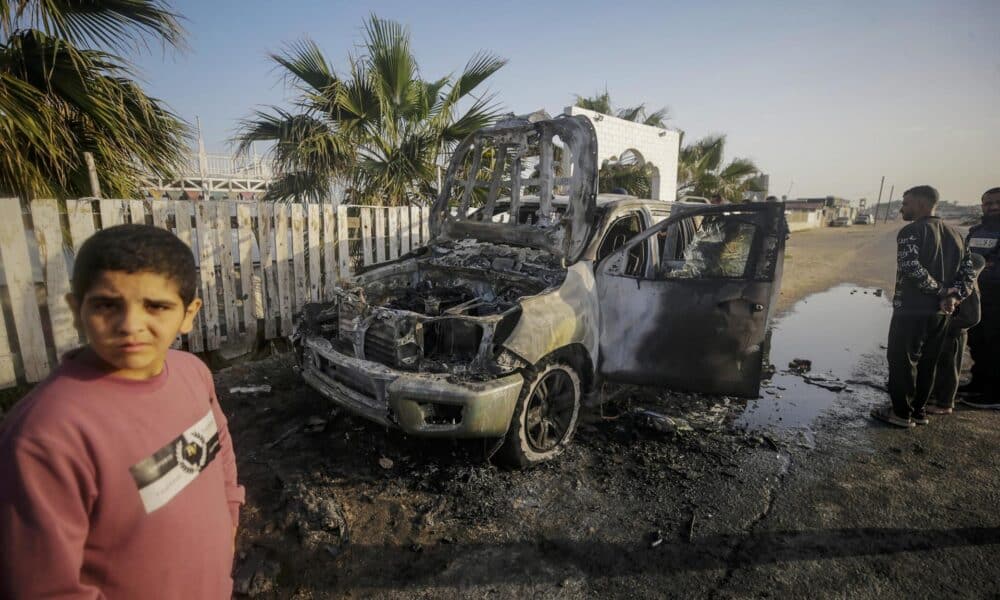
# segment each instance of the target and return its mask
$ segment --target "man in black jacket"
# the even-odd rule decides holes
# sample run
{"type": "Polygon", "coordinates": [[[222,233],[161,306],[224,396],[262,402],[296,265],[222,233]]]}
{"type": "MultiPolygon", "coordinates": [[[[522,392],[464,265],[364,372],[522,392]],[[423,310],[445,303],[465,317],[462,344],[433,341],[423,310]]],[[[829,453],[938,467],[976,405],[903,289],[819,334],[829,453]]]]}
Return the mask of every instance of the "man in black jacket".
{"type": "Polygon", "coordinates": [[[936,361],[940,352],[949,317],[960,301],[969,295],[975,277],[971,258],[959,233],[933,214],[938,198],[938,192],[931,186],[917,186],[904,192],[901,213],[904,221],[912,221],[897,234],[897,274],[887,351],[891,405],[874,409],[871,416],[892,425],[906,428],[929,422],[924,409],[933,386],[936,361]]]}
{"type": "Polygon", "coordinates": [[[983,214],[982,222],[970,229],[967,241],[969,250],[982,256],[986,262],[986,267],[979,276],[978,281],[981,297],[981,319],[978,325],[969,330],[968,342],[973,361],[971,383],[958,389],[964,404],[977,408],[1000,409],[1000,368],[997,361],[1000,356],[1000,186],[986,191],[981,198],[983,214]]]}

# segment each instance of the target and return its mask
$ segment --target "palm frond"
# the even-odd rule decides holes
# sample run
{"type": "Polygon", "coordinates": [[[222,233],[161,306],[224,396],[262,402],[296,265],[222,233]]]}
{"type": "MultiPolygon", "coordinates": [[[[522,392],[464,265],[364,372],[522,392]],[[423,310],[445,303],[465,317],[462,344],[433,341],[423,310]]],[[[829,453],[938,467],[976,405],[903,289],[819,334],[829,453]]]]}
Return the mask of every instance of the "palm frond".
{"type": "Polygon", "coordinates": [[[93,45],[118,50],[146,45],[147,38],[151,37],[177,48],[183,47],[185,32],[180,23],[180,16],[171,10],[166,2],[156,0],[4,0],[0,4],[0,30],[9,35],[18,30],[37,29],[50,36],[61,38],[75,45],[93,45]]]}
{"type": "Polygon", "coordinates": [[[283,52],[270,54],[269,58],[285,70],[286,82],[293,83],[300,82],[305,85],[307,89],[320,94],[338,82],[337,76],[326,60],[316,43],[310,39],[303,39],[288,45],[283,52]]]}
{"type": "Polygon", "coordinates": [[[669,110],[665,107],[659,109],[653,113],[647,114],[643,120],[643,124],[661,128],[666,128],[666,122],[669,117],[669,110]]]}
{"type": "Polygon", "coordinates": [[[641,122],[645,112],[645,104],[640,104],[636,106],[624,108],[618,110],[615,116],[626,121],[641,122]]]}

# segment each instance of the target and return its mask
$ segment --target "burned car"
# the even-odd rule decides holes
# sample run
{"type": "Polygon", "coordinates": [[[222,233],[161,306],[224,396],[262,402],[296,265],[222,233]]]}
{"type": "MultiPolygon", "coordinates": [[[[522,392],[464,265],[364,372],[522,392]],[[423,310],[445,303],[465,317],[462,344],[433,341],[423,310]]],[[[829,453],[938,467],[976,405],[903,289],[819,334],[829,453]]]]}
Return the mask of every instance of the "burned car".
{"type": "Polygon", "coordinates": [[[598,194],[596,135],[586,117],[565,117],[535,122],[513,119],[477,132],[457,147],[431,214],[430,243],[398,259],[369,268],[338,289],[334,302],[306,305],[294,335],[305,381],[327,398],[358,415],[420,436],[504,438],[501,456],[517,466],[539,462],[559,454],[574,434],[581,406],[593,401],[603,380],[656,385],[710,393],[756,396],[759,388],[763,339],[780,279],[786,230],[782,203],[711,206],[598,194]]]}

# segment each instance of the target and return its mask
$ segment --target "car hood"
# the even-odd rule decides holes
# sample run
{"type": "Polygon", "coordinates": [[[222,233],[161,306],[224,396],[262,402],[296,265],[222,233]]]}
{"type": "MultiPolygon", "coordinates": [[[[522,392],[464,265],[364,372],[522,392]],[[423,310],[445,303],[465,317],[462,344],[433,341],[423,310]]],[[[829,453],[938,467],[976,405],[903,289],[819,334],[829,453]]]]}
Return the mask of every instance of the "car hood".
{"type": "Polygon", "coordinates": [[[432,241],[449,241],[468,239],[542,249],[562,258],[567,265],[575,262],[583,253],[592,234],[598,184],[596,133],[590,121],[584,116],[568,116],[532,122],[522,118],[511,118],[472,134],[456,148],[439,194],[431,210],[429,227],[432,241]],[[509,209],[510,218],[505,222],[495,213],[499,198],[509,209]],[[530,204],[538,208],[526,215],[523,209],[530,196],[530,204]]]}

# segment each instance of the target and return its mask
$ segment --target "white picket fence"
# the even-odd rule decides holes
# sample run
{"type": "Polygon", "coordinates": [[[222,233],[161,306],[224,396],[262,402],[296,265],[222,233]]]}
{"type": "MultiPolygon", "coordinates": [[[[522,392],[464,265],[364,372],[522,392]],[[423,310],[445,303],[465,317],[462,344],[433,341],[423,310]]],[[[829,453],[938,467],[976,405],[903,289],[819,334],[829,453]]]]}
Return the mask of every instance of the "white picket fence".
{"type": "Polygon", "coordinates": [[[428,240],[428,209],[419,207],[337,206],[326,204],[253,203],[224,201],[121,200],[97,199],[67,200],[63,206],[55,200],[34,200],[27,206],[15,199],[0,199],[0,382],[0,389],[43,379],[64,352],[82,344],[64,297],[69,291],[74,256],[83,241],[99,229],[123,223],[143,223],[171,229],[196,252],[200,273],[200,296],[205,304],[192,332],[184,337],[185,348],[193,352],[246,347],[256,338],[261,321],[265,340],[290,335],[293,315],[306,303],[331,298],[335,282],[349,277],[357,267],[394,259],[428,240]]]}

